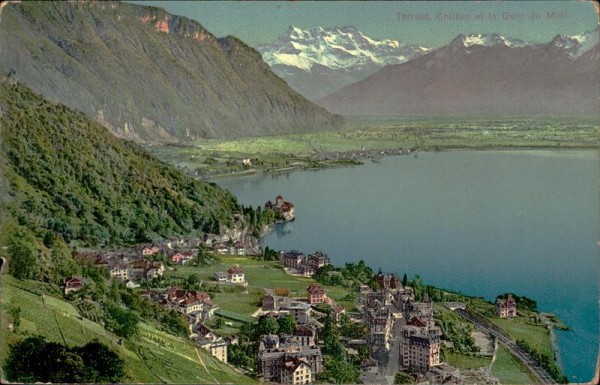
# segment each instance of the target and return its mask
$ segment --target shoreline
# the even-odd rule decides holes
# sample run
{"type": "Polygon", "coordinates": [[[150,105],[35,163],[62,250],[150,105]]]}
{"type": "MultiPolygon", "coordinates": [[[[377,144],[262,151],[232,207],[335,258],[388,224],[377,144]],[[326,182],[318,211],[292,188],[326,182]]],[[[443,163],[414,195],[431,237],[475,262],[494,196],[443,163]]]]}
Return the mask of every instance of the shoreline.
{"type": "MultiPolygon", "coordinates": [[[[559,148],[555,147],[517,146],[472,147],[451,147],[438,149],[418,150],[410,150],[409,152],[391,153],[398,150],[397,148],[382,150],[385,154],[376,154],[376,156],[370,156],[373,154],[355,158],[342,158],[339,160],[325,160],[322,167],[310,167],[292,166],[274,170],[269,170],[251,169],[244,171],[229,173],[224,173],[207,176],[201,176],[196,178],[203,181],[213,181],[222,179],[239,178],[263,175],[278,175],[301,171],[315,171],[364,165],[366,160],[370,160],[374,163],[389,157],[425,154],[448,152],[478,151],[485,152],[506,152],[537,153],[546,152],[550,153],[573,152],[600,152],[600,145],[597,147],[565,147],[559,148]]],[[[369,152],[376,152],[376,150],[369,150],[369,152]]]]}

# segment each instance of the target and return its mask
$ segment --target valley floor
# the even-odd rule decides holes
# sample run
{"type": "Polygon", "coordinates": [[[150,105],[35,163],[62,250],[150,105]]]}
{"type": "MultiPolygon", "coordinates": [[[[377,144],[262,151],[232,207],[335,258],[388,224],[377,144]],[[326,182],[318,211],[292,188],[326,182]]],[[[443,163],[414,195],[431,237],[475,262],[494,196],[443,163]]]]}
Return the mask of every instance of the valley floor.
{"type": "Polygon", "coordinates": [[[147,150],[163,160],[185,169],[194,176],[205,178],[246,175],[256,173],[272,173],[360,164],[369,160],[376,162],[385,155],[412,155],[421,151],[441,151],[455,149],[569,149],[598,148],[598,122],[590,119],[554,119],[470,120],[466,121],[434,119],[417,121],[378,118],[368,119],[353,118],[347,120],[344,130],[304,134],[224,140],[209,140],[199,141],[190,146],[146,146],[147,150]]]}

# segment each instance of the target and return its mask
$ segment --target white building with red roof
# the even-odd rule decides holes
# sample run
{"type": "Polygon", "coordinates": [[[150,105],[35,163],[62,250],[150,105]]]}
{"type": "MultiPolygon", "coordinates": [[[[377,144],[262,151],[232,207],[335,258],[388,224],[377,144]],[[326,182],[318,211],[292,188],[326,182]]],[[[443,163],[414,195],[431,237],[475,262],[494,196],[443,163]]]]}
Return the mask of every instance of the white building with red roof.
{"type": "Polygon", "coordinates": [[[230,268],[227,273],[228,273],[228,281],[232,283],[244,283],[245,281],[245,274],[244,269],[237,265],[230,268]]]}

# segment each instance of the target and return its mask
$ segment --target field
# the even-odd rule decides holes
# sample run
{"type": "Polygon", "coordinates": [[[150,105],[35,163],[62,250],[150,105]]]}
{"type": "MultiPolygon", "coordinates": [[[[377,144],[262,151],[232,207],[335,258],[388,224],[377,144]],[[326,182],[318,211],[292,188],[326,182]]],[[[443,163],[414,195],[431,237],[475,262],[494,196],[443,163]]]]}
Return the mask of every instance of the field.
{"type": "Polygon", "coordinates": [[[164,333],[147,324],[141,323],[139,337],[126,341],[123,345],[119,344],[119,338],[106,330],[100,325],[83,318],[72,305],[60,299],[36,293],[35,285],[6,276],[1,276],[1,309],[0,326],[2,337],[0,344],[0,355],[4,357],[10,342],[20,337],[8,331],[7,306],[16,305],[21,308],[21,336],[40,334],[50,340],[72,345],[82,345],[93,340],[98,340],[119,352],[126,362],[127,382],[165,383],[256,383],[256,381],[239,373],[234,369],[218,361],[201,349],[197,350],[191,341],[164,333]]]}
{"type": "MultiPolygon", "coordinates": [[[[192,274],[196,274],[201,281],[209,286],[218,288],[216,293],[211,293],[214,297],[214,302],[219,305],[220,309],[216,314],[224,316],[229,320],[252,321],[251,315],[259,309],[264,292],[264,288],[290,288],[290,296],[306,297],[306,287],[315,282],[312,278],[290,276],[284,272],[278,263],[261,261],[247,257],[237,256],[220,256],[221,262],[208,267],[178,266],[174,271],[167,271],[166,276],[174,278],[185,278],[192,274]],[[214,273],[218,271],[225,271],[235,265],[241,266],[245,272],[245,278],[248,283],[247,288],[240,285],[218,284],[213,279],[214,273]]],[[[355,307],[353,302],[339,301],[349,294],[349,290],[341,287],[325,286],[326,293],[339,304],[349,309],[355,307]]]]}
{"type": "Polygon", "coordinates": [[[492,367],[492,374],[498,378],[502,384],[530,384],[535,382],[533,377],[529,373],[526,368],[524,368],[520,361],[510,354],[506,349],[499,345],[496,355],[496,359],[492,367]]]}
{"type": "Polygon", "coordinates": [[[487,367],[491,361],[491,357],[476,357],[459,354],[446,350],[445,355],[445,362],[454,367],[461,369],[473,369],[481,367],[487,367]]]}
{"type": "Polygon", "coordinates": [[[553,356],[551,343],[548,329],[546,327],[530,324],[524,318],[520,317],[512,319],[502,319],[493,317],[488,319],[493,323],[507,332],[513,340],[521,339],[525,340],[530,346],[535,347],[541,351],[549,354],[553,356]]]}
{"type": "Polygon", "coordinates": [[[298,169],[309,169],[354,164],[367,157],[380,157],[387,150],[406,148],[421,151],[436,151],[452,149],[546,148],[598,148],[598,123],[592,120],[578,119],[565,119],[457,120],[439,119],[403,120],[396,118],[349,118],[344,129],[336,131],[269,137],[246,138],[235,140],[201,140],[188,147],[168,146],[148,146],[148,150],[162,160],[179,166],[198,176],[234,175],[263,172],[280,172],[298,169]],[[243,165],[242,159],[249,159],[251,164],[243,165]]]}

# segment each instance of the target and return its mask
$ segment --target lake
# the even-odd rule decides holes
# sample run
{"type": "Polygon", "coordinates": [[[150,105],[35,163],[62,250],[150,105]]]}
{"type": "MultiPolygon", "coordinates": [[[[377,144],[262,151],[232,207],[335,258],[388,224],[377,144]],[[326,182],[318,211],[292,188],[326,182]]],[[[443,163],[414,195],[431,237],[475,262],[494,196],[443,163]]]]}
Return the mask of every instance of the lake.
{"type": "Polygon", "coordinates": [[[600,237],[599,179],[600,171],[598,151],[453,151],[384,158],[378,163],[367,160],[363,166],[217,180],[218,184],[232,191],[244,205],[258,206],[280,194],[296,206],[296,221],[281,226],[263,239],[263,245],[282,250],[297,249],[307,253],[321,250],[327,253],[335,265],[362,259],[372,268],[409,275],[419,274],[425,283],[492,300],[499,294],[510,291],[537,300],[539,310],[556,313],[572,330],[557,333],[561,365],[571,381],[588,382],[593,375],[598,347],[599,252],[597,242],[600,237]]]}

